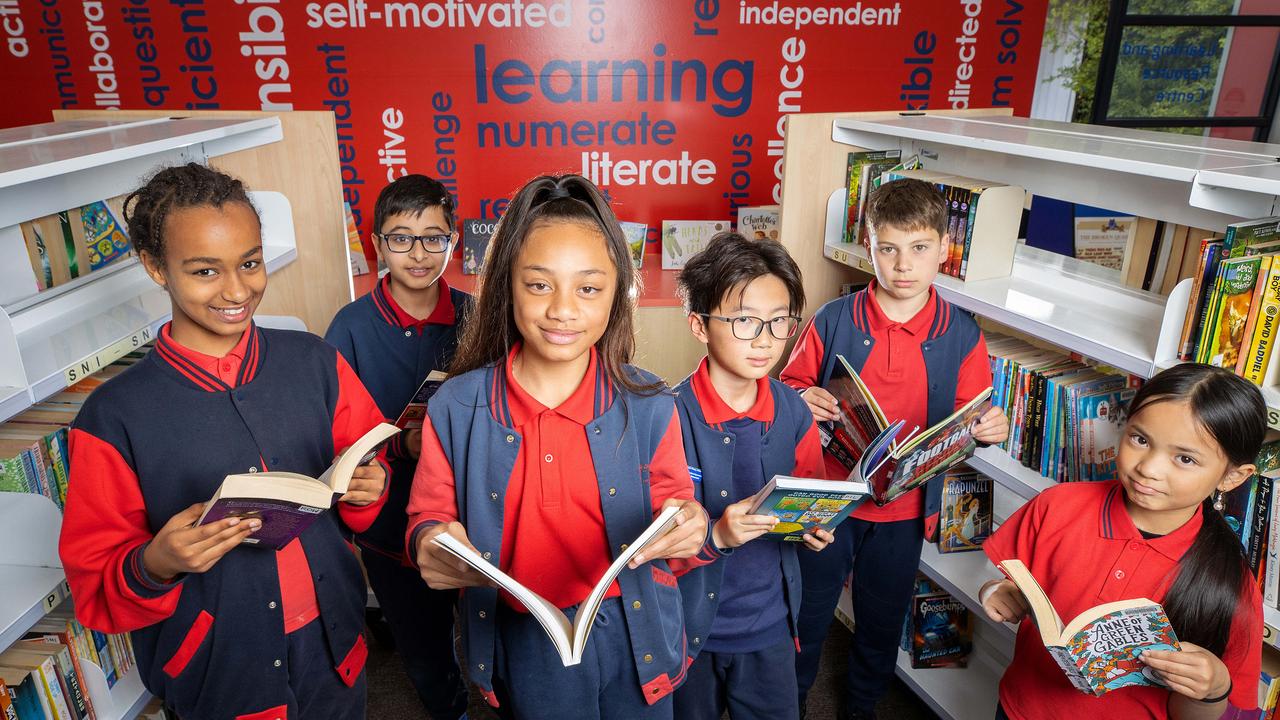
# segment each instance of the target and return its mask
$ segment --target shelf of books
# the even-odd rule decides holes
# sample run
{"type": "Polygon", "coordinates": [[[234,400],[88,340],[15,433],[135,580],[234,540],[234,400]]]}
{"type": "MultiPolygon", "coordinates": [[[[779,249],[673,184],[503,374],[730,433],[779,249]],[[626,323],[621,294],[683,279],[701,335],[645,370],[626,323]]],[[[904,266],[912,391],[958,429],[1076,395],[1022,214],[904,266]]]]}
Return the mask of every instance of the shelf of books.
{"type": "Polygon", "coordinates": [[[964,667],[913,668],[910,653],[900,649],[895,668],[896,675],[914,691],[933,711],[946,720],[989,720],[994,716],[998,698],[998,683],[1008,662],[1009,655],[987,642],[987,626],[975,626],[973,639],[974,649],[964,667]]]}
{"type": "Polygon", "coordinates": [[[903,157],[917,154],[928,159],[929,168],[956,174],[982,168],[1004,182],[1019,185],[1036,194],[1099,207],[1124,208],[1133,211],[1158,208],[1162,219],[1193,227],[1219,227],[1242,217],[1258,217],[1272,214],[1275,197],[1280,191],[1273,166],[1280,155],[1280,145],[1186,138],[1171,134],[1133,131],[1113,132],[1112,128],[999,116],[947,117],[924,113],[877,119],[836,119],[831,133],[834,141],[873,150],[901,149],[903,157]]]}
{"type": "MultiPolygon", "coordinates": [[[[104,367],[123,354],[151,341],[171,314],[168,294],[149,278],[137,257],[128,257],[60,287],[51,288],[0,308],[0,356],[8,355],[17,359],[3,371],[11,376],[0,380],[10,388],[0,387],[0,422],[104,367]]],[[[273,273],[297,258],[296,242],[289,200],[279,192],[250,192],[262,220],[266,272],[273,273]]],[[[0,270],[0,284],[19,284],[19,276],[31,285],[31,265],[25,264],[0,270]]]]}
{"type": "Polygon", "coordinates": [[[1015,494],[1024,501],[1032,499],[1040,492],[1056,484],[1054,480],[1045,477],[1016,461],[1004,449],[994,446],[980,447],[967,463],[971,468],[991,478],[998,484],[1015,494]]]}
{"type": "Polygon", "coordinates": [[[61,524],[61,515],[50,500],[42,495],[0,492],[0,587],[5,589],[0,595],[0,651],[16,642],[49,610],[58,605],[66,596],[65,576],[56,550],[61,524]]]}
{"type": "Polygon", "coordinates": [[[121,677],[113,679],[113,684],[108,685],[108,679],[102,668],[89,660],[81,659],[81,667],[95,711],[96,720],[131,720],[139,715],[151,697],[143,685],[140,672],[136,666],[131,668],[121,677]]]}

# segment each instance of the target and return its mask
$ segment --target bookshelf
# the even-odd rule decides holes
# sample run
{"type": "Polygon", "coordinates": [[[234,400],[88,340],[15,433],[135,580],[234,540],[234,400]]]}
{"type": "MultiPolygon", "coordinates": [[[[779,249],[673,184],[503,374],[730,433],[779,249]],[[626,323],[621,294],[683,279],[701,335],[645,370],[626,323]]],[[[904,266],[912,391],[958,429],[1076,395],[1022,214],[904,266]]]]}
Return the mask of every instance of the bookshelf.
{"type": "MultiPolygon", "coordinates": [[[[900,149],[904,158],[918,153],[927,169],[1021,186],[1031,193],[1163,219],[1192,227],[1221,228],[1240,219],[1274,215],[1280,190],[1280,146],[1017,118],[1004,110],[973,110],[964,112],[813,114],[789,115],[784,149],[781,218],[782,237],[804,272],[811,310],[835,296],[852,271],[873,272],[864,249],[841,242],[844,207],[844,165],[848,151],[900,149]]],[[[1166,296],[1119,286],[1112,273],[1102,273],[1090,265],[1019,244],[1008,276],[964,282],[940,275],[935,285],[943,298],[979,316],[1020,333],[1144,378],[1173,363],[1190,291],[1190,281],[1181,282],[1166,296]]],[[[986,705],[980,697],[993,693],[1006,659],[1000,643],[1011,631],[979,621],[976,628],[994,642],[974,643],[978,666],[994,672],[912,671],[901,656],[897,673],[943,717],[956,718],[986,705]]],[[[970,466],[996,480],[996,517],[1054,484],[1011,459],[997,447],[979,449],[970,466]]],[[[926,545],[920,569],[982,616],[975,591],[996,572],[981,554],[943,555],[926,545]]],[[[1264,388],[1271,428],[1280,429],[1280,388],[1264,388]]],[[[1266,610],[1267,642],[1280,648],[1280,610],[1266,610]]]]}

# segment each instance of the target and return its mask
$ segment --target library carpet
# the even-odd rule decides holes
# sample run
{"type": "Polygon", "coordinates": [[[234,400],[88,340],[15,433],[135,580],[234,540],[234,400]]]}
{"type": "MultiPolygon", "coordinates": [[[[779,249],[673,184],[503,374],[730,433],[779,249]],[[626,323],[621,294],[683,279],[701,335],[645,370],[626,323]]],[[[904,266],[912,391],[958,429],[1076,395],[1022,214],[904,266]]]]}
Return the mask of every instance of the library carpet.
{"type": "MultiPolygon", "coordinates": [[[[368,660],[369,688],[367,717],[379,720],[405,720],[426,718],[425,714],[392,647],[375,633],[368,660]]],[[[851,636],[844,626],[835,621],[830,630],[817,680],[810,694],[808,720],[828,720],[836,718],[837,678],[842,677],[846,667],[847,651],[851,636]]],[[[877,707],[877,717],[888,720],[937,720],[937,716],[903,684],[895,678],[888,694],[877,707]]],[[[497,715],[490,711],[473,689],[469,720],[496,720],[497,715]]]]}

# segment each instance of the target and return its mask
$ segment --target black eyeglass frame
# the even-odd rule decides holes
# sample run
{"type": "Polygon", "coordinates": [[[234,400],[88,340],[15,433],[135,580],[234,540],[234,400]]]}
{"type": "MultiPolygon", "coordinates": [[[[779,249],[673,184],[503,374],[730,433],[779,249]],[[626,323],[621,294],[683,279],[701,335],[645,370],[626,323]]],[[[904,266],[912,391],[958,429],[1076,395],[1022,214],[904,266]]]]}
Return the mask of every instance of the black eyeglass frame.
{"type": "Polygon", "coordinates": [[[768,320],[755,316],[741,316],[731,317],[714,315],[707,313],[695,313],[701,317],[716,320],[728,323],[735,338],[740,340],[753,341],[759,337],[767,325],[772,338],[779,340],[787,340],[795,336],[799,328],[801,317],[796,315],[784,315],[768,320]],[[757,322],[755,333],[748,337],[743,337],[738,333],[739,320],[753,320],[757,322]],[[785,336],[779,336],[775,329],[774,323],[779,320],[789,320],[793,322],[789,333],[785,336]]]}
{"type": "Polygon", "coordinates": [[[458,235],[456,231],[445,234],[423,235],[411,235],[403,233],[374,233],[375,237],[384,242],[389,252],[400,254],[411,253],[415,245],[420,244],[426,252],[436,254],[447,252],[456,241],[458,235]],[[391,237],[411,238],[410,243],[406,249],[400,250],[393,248],[390,241],[391,237]],[[440,249],[432,249],[428,244],[428,240],[433,240],[446,237],[446,241],[440,249]]]}

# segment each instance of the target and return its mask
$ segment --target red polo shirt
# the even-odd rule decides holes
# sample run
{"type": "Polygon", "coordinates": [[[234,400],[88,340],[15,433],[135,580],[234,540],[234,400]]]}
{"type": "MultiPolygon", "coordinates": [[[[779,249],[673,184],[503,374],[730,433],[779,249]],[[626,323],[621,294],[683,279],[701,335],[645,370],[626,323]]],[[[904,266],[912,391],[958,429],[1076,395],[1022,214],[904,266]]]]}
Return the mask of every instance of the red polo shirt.
{"type": "MultiPolygon", "coordinates": [[[[587,371],[572,395],[556,408],[547,408],[521,388],[512,371],[512,363],[521,346],[515,345],[505,361],[507,396],[514,427],[522,438],[505,496],[500,569],[559,608],[582,602],[612,562],[600,498],[600,491],[585,427],[594,418],[598,355],[593,347],[587,371]]],[[[408,507],[411,533],[424,521],[451,522],[458,519],[453,471],[428,417],[423,429],[422,447],[408,507]]],[[[668,498],[693,499],[679,423],[674,414],[650,464],[651,507],[656,513],[668,498]]],[[[523,606],[503,592],[508,606],[525,613],[523,606]]],[[[615,581],[606,597],[621,594],[615,581]]],[[[612,383],[607,383],[608,392],[614,392],[612,383]]]]}
{"type": "MultiPolygon", "coordinates": [[[[922,309],[906,322],[894,321],[885,315],[876,298],[875,291],[876,284],[873,280],[867,288],[869,328],[874,343],[859,376],[872,392],[887,418],[905,420],[905,431],[917,426],[921,432],[927,429],[928,393],[927,371],[920,346],[926,340],[940,301],[935,289],[930,286],[928,299],[922,309]]],[[[801,392],[817,384],[825,352],[850,353],[849,348],[825,348],[811,318],[793,349],[790,359],[780,375],[782,381],[801,392]]],[[[992,384],[992,377],[984,339],[980,336],[978,342],[962,362],[958,373],[955,408],[959,408],[992,384]]],[[[882,522],[911,519],[923,516],[924,488],[920,487],[882,507],[866,502],[851,514],[854,518],[882,522]]],[[[827,478],[844,479],[849,474],[838,461],[826,456],[827,478]]]]}
{"type": "MultiPolygon", "coordinates": [[[[1098,604],[1144,597],[1161,603],[1178,572],[1178,564],[1203,524],[1201,510],[1177,530],[1158,538],[1144,539],[1125,509],[1125,492],[1118,481],[1091,483],[1071,483],[1050,487],[1013,514],[982,546],[993,563],[1009,558],[1022,559],[1065,622],[1098,604]]],[[[1098,699],[1075,690],[1045,649],[1029,614],[1019,627],[1013,660],[1000,683],[1000,702],[1013,720],[1079,720],[1090,717],[1127,718],[1166,718],[1169,691],[1152,687],[1121,688],[1098,699]]],[[[1244,711],[1256,707],[1262,636],[1261,602],[1256,585],[1246,581],[1222,659],[1231,676],[1233,687],[1229,702],[1244,711]]]]}
{"type": "Polygon", "coordinates": [[[419,319],[405,311],[395,299],[390,290],[391,276],[386,274],[380,281],[380,293],[392,315],[386,319],[404,329],[416,329],[420,335],[426,324],[436,324],[453,325],[456,320],[456,313],[449,286],[442,275],[435,284],[439,289],[437,302],[431,314],[426,319],[419,319]]]}
{"type": "MultiPolygon", "coordinates": [[[[744,412],[738,413],[723,400],[714,386],[709,375],[709,359],[704,357],[691,380],[692,390],[705,419],[711,426],[746,417],[762,423],[773,423],[775,415],[774,401],[768,377],[759,378],[755,403],[744,412]]],[[[807,478],[824,478],[824,465],[822,448],[816,425],[810,417],[807,430],[795,448],[795,463],[791,471],[792,476],[807,478]]]]}

